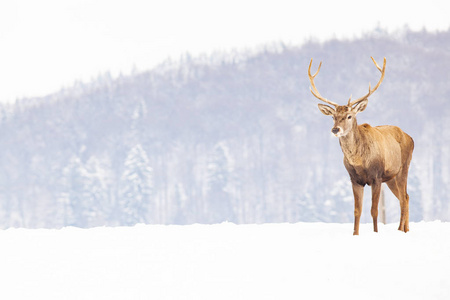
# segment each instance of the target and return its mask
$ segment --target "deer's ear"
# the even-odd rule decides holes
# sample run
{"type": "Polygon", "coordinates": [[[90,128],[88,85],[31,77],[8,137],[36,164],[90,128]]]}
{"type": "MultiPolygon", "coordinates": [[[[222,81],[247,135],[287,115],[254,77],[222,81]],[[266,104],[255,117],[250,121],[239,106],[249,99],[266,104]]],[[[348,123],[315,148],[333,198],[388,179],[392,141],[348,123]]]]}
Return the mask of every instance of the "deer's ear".
{"type": "Polygon", "coordinates": [[[323,114],[328,115],[333,115],[335,113],[335,109],[327,105],[322,104],[318,104],[319,109],[323,114]]]}
{"type": "Polygon", "coordinates": [[[365,99],[357,103],[353,108],[353,110],[356,114],[365,110],[368,104],[368,98],[365,99]]]}

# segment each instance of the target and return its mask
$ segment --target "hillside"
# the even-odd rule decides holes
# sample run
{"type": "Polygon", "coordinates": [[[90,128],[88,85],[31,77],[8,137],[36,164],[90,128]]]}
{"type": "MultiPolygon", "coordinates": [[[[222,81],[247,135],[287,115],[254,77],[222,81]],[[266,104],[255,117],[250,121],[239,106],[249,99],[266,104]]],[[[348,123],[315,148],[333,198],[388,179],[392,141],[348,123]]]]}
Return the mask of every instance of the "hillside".
{"type": "MultiPolygon", "coordinates": [[[[370,59],[370,55],[380,62],[387,57],[387,71],[383,84],[370,99],[368,108],[358,116],[359,123],[397,125],[414,138],[415,148],[409,179],[410,209],[411,221],[430,220],[450,220],[449,190],[450,186],[450,133],[444,129],[449,127],[450,71],[450,31],[433,33],[407,31],[391,34],[376,31],[354,40],[331,40],[321,44],[310,40],[301,46],[275,45],[254,53],[225,53],[199,57],[186,56],[178,62],[167,62],[147,72],[113,78],[105,74],[87,85],[79,83],[41,99],[25,99],[0,107],[0,166],[0,227],[57,228],[69,225],[87,227],[107,225],[216,223],[228,220],[237,223],[290,222],[351,222],[353,218],[353,201],[349,179],[342,163],[342,153],[337,139],[330,135],[332,121],[319,112],[316,99],[310,94],[307,70],[310,59],[314,57],[314,66],[324,62],[316,83],[322,95],[338,103],[345,103],[351,94],[355,97],[366,93],[369,82],[375,83],[380,76],[370,59]]],[[[399,222],[399,209],[397,200],[387,191],[387,222],[399,222]]],[[[363,213],[363,222],[371,219],[367,201],[363,213]]]]}

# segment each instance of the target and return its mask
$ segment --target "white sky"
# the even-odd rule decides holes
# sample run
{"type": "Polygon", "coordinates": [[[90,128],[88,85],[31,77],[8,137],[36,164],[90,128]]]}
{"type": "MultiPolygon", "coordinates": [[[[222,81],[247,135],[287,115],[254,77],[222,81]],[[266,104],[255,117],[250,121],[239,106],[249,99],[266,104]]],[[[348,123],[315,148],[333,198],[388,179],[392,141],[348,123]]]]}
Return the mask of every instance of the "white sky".
{"type": "Polygon", "coordinates": [[[140,71],[151,68],[169,57],[176,59],[188,52],[194,55],[234,49],[252,48],[268,43],[279,41],[294,44],[300,44],[310,37],[322,40],[333,36],[342,37],[358,36],[379,26],[392,31],[407,25],[412,29],[447,30],[450,26],[450,0],[407,1],[382,0],[368,2],[359,0],[317,0],[313,1],[265,0],[230,0],[224,1],[202,0],[35,0],[2,0],[0,4],[0,102],[11,102],[20,97],[42,96],[57,91],[64,86],[70,86],[77,80],[87,81],[109,70],[113,75],[130,73],[134,65],[140,71]]]}

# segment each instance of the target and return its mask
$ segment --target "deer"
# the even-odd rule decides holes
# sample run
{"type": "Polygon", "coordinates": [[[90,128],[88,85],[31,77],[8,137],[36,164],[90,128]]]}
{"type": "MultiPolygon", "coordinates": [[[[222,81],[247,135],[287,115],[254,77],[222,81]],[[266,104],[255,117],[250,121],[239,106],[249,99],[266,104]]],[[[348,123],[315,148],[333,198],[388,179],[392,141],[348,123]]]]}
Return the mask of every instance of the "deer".
{"type": "Polygon", "coordinates": [[[319,109],[324,115],[332,116],[334,123],[331,131],[334,136],[338,137],[341,149],[344,155],[344,165],[350,177],[354,199],[354,226],[353,235],[359,235],[359,227],[362,210],[364,188],[365,184],[371,186],[372,198],[371,215],[373,219],[373,232],[378,232],[377,220],[378,214],[378,205],[380,197],[382,183],[385,183],[400,202],[400,224],[398,230],[405,232],[409,232],[409,196],[407,192],[407,177],[414,147],[414,140],[397,126],[387,125],[373,127],[366,123],[358,126],[356,115],[365,110],[368,104],[368,99],[379,87],[384,79],[386,67],[386,58],[384,58],[383,68],[379,66],[373,57],[371,57],[377,69],[381,72],[381,76],[377,84],[372,89],[369,82],[369,90],[367,94],[353,101],[351,96],[346,105],[340,105],[321,96],[315,85],[314,80],[320,70],[322,63],[321,61],[315,74],[311,75],[312,58],[309,65],[308,74],[311,85],[310,91],[316,98],[328,104],[318,104],[319,109]]]}

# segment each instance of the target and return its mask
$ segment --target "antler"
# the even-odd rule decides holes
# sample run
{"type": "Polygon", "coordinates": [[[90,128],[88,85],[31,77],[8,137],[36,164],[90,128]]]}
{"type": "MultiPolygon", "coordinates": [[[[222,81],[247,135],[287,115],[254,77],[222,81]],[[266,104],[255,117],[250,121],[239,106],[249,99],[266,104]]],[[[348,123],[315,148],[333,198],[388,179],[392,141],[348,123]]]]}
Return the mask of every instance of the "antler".
{"type": "Polygon", "coordinates": [[[382,82],[384,78],[385,73],[386,59],[385,57],[384,59],[383,68],[380,68],[380,67],[377,63],[373,57],[371,57],[374,63],[377,68],[381,73],[381,77],[379,81],[373,89],[371,89],[370,84],[369,82],[369,92],[364,96],[356,100],[352,101],[351,100],[351,96],[348,102],[348,106],[350,106],[350,107],[359,102],[366,99],[367,98],[374,92],[375,92],[382,82]]]}
{"type": "Polygon", "coordinates": [[[315,86],[314,81],[315,76],[319,73],[321,66],[322,62],[320,62],[317,72],[313,75],[311,75],[311,68],[313,59],[311,59],[311,61],[309,65],[308,73],[311,85],[310,90],[313,95],[320,100],[321,100],[327,103],[336,107],[338,106],[338,104],[328,100],[326,98],[322,97],[315,86]]]}

